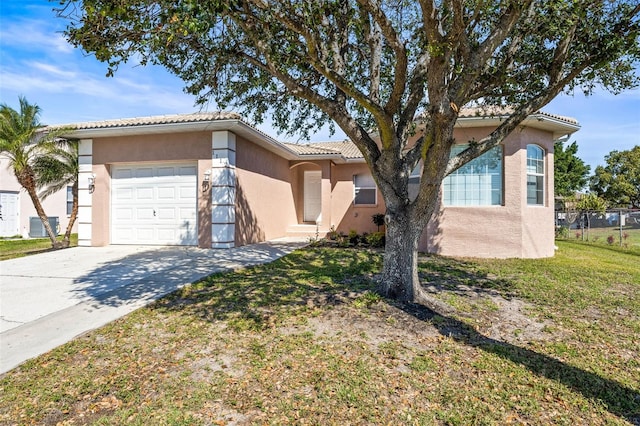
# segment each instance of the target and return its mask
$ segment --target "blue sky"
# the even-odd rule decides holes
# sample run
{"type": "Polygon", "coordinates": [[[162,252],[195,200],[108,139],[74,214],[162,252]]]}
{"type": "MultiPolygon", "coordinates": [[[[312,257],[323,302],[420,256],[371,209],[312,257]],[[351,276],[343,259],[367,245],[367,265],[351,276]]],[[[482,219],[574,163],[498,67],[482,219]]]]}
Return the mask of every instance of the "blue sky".
{"type": "MultiPolygon", "coordinates": [[[[52,9],[59,3],[43,0],[1,0],[0,5],[0,102],[17,108],[19,95],[25,96],[29,102],[38,104],[42,109],[42,123],[57,124],[141,116],[196,112],[194,98],[182,91],[182,82],[160,67],[127,64],[120,67],[115,77],[106,78],[106,66],[67,43],[61,33],[66,24],[64,20],[56,17],[52,9]]],[[[543,109],[548,112],[577,118],[582,127],[569,141],[577,140],[579,147],[578,155],[594,169],[597,164],[604,164],[604,156],[613,150],[627,150],[640,144],[640,88],[615,96],[601,90],[586,98],[580,94],[573,96],[561,95],[543,109]]],[[[339,132],[332,137],[327,131],[314,135],[313,140],[343,139],[344,135],[339,132]]],[[[275,137],[277,133],[266,124],[257,127],[275,137]]]]}

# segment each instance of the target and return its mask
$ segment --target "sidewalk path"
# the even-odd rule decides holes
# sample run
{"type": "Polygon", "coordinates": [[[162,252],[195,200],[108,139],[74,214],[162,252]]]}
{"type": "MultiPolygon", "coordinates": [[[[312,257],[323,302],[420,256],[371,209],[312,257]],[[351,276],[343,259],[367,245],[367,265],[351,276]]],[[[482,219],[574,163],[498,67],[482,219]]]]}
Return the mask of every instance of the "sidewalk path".
{"type": "Polygon", "coordinates": [[[48,351],[86,332],[102,326],[135,310],[185,285],[196,281],[213,273],[271,262],[307,244],[300,240],[283,239],[225,250],[202,249],[191,247],[111,246],[103,247],[78,247],[34,255],[0,262],[0,374],[7,372],[25,361],[48,351]]]}

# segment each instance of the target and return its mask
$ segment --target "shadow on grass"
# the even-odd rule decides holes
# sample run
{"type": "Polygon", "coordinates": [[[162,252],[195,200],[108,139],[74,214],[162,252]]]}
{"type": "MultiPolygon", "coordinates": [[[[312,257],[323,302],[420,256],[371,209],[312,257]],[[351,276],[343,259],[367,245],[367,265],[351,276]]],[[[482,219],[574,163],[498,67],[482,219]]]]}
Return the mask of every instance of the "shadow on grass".
{"type": "Polygon", "coordinates": [[[156,303],[155,308],[175,310],[187,315],[193,315],[207,321],[226,321],[232,328],[259,330],[284,316],[316,306],[337,303],[340,293],[373,290],[375,286],[369,277],[379,270],[381,257],[359,250],[318,249],[297,251],[272,263],[229,273],[214,274],[199,282],[174,293],[156,303]]]}
{"type": "MultiPolygon", "coordinates": [[[[278,321],[279,316],[304,311],[309,305],[314,306],[340,303],[339,294],[362,292],[375,289],[375,282],[370,278],[380,270],[382,259],[380,255],[357,250],[309,249],[295,252],[273,263],[231,273],[213,275],[197,284],[172,294],[156,303],[153,309],[174,311],[208,321],[226,321],[228,326],[240,330],[261,330],[278,321]]],[[[437,316],[439,320],[430,322],[441,334],[452,338],[459,342],[499,356],[523,366],[536,375],[559,382],[590,399],[601,402],[611,413],[636,424],[640,423],[640,393],[615,381],[567,364],[547,355],[488,337],[476,331],[464,322],[449,316],[442,315],[421,305],[388,301],[386,302],[423,321],[428,321],[437,316]]],[[[473,287],[477,291],[511,293],[509,280],[492,278],[486,274],[469,272],[466,264],[448,260],[439,266],[437,259],[431,267],[423,268],[422,277],[446,287],[445,281],[453,288],[479,283],[481,287],[473,287]]]]}
{"type": "Polygon", "coordinates": [[[430,322],[443,335],[451,338],[458,342],[477,348],[523,366],[536,375],[559,382],[590,399],[600,401],[608,411],[615,415],[625,419],[635,425],[640,424],[640,393],[615,381],[604,378],[596,374],[567,364],[552,357],[508,343],[496,340],[481,334],[464,322],[454,318],[440,315],[436,312],[421,305],[409,303],[404,304],[389,302],[407,313],[425,322],[439,316],[439,320],[430,322]]]}

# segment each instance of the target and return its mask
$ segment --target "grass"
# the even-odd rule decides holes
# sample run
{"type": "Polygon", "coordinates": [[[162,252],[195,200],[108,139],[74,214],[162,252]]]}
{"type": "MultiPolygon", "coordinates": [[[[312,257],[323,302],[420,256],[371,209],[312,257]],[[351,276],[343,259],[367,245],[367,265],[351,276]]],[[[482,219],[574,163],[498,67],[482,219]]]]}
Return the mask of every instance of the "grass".
{"type": "MultiPolygon", "coordinates": [[[[6,260],[21,257],[46,251],[51,250],[51,240],[48,238],[37,238],[35,239],[0,239],[0,260],[6,260]]],[[[77,246],[78,239],[77,234],[71,234],[70,246],[77,246]]]]}
{"type": "MultiPolygon", "coordinates": [[[[622,228],[622,239],[621,237],[620,228],[616,226],[608,227],[593,227],[584,230],[584,239],[590,243],[607,246],[619,246],[640,252],[640,227],[637,225],[628,225],[622,228]]],[[[567,240],[577,240],[582,241],[582,231],[573,229],[568,232],[567,240]]]]}
{"type": "Polygon", "coordinates": [[[0,378],[0,424],[221,424],[455,424],[636,424],[640,422],[640,320],[640,257],[632,252],[572,242],[561,242],[555,258],[535,260],[500,260],[450,259],[432,256],[422,258],[419,267],[425,288],[438,298],[456,304],[454,314],[439,314],[417,305],[393,303],[375,295],[372,278],[380,270],[382,257],[378,252],[319,248],[299,251],[269,265],[209,277],[149,306],[28,362],[0,378]]]}

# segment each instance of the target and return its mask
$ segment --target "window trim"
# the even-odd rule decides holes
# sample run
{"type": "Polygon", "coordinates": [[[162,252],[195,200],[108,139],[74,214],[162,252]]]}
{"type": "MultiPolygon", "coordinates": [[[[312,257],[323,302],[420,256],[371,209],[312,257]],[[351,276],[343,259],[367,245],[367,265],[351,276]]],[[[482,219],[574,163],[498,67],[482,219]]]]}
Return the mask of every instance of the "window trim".
{"type": "Polygon", "coordinates": [[[537,207],[542,207],[546,206],[546,184],[547,180],[546,173],[546,152],[544,148],[537,144],[527,144],[526,149],[526,198],[528,206],[537,207]],[[541,177],[542,181],[539,188],[537,181],[536,184],[536,202],[530,202],[529,191],[529,177],[535,177],[536,179],[541,177]],[[529,151],[530,147],[535,149],[541,156],[541,158],[534,158],[529,156],[529,151]],[[530,171],[529,160],[536,161],[536,171],[530,171]],[[542,172],[537,172],[537,164],[541,162],[542,166],[542,172]],[[538,193],[541,193],[540,198],[542,202],[538,202],[538,193]]]}
{"type": "Polygon", "coordinates": [[[372,176],[370,173],[359,173],[353,175],[352,179],[354,191],[353,194],[353,205],[359,207],[374,206],[378,206],[378,189],[372,176]],[[368,190],[374,190],[374,203],[358,203],[357,198],[358,192],[363,189],[368,190]],[[365,176],[370,178],[373,182],[373,186],[358,186],[356,182],[358,176],[365,176]]]}

